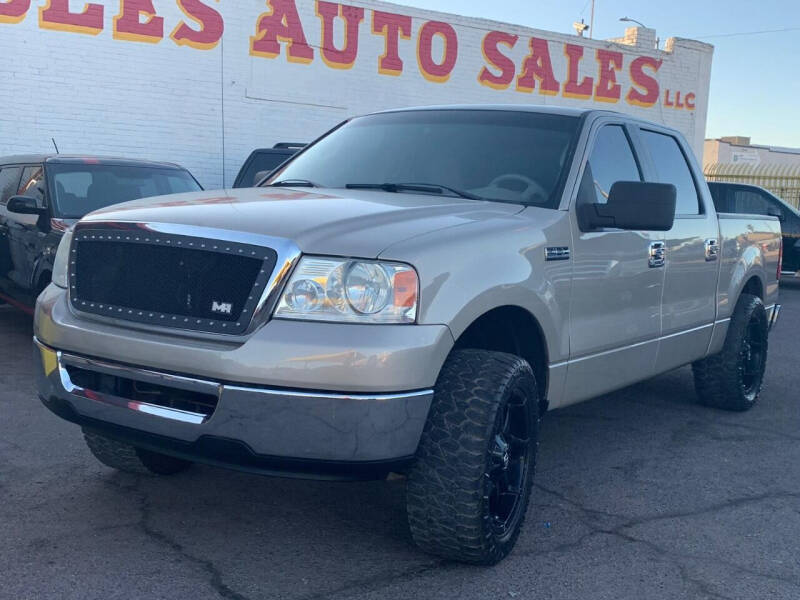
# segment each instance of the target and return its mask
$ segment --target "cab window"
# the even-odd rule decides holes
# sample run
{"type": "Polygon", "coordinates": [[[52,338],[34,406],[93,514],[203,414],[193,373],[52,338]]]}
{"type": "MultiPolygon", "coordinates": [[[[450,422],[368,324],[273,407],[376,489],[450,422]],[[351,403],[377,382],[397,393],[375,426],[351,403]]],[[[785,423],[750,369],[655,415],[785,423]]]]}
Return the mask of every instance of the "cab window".
{"type": "MultiPolygon", "coordinates": [[[[729,200],[733,205],[733,212],[738,213],[768,215],[772,205],[762,193],[744,188],[732,188],[729,192],[729,200]]],[[[778,211],[777,206],[773,211],[778,211]]]]}
{"type": "Polygon", "coordinates": [[[641,173],[629,140],[623,127],[619,125],[606,125],[598,132],[591,155],[585,167],[580,193],[582,203],[606,203],[612,186],[619,181],[642,181],[641,173]]]}
{"type": "Polygon", "coordinates": [[[676,215],[695,215],[700,214],[700,205],[697,190],[691,170],[677,140],[673,136],[646,130],[641,130],[642,139],[650,154],[656,171],[655,182],[673,184],[677,188],[676,215]]]}

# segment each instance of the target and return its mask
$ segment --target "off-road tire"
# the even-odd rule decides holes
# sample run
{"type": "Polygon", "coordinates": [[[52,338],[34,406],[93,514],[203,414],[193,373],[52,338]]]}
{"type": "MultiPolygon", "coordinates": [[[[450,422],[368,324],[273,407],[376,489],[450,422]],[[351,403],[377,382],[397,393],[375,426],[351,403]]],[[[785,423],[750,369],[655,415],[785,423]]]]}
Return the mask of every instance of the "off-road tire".
{"type": "Polygon", "coordinates": [[[722,351],[718,354],[693,363],[693,371],[696,391],[700,404],[725,410],[742,412],[750,409],[756,404],[761,390],[766,365],[768,342],[768,324],[766,310],[760,298],[749,294],[742,294],[737,303],[729,327],[722,351]],[[755,369],[753,375],[747,372],[755,346],[760,354],[759,364],[755,369]]]}
{"type": "Polygon", "coordinates": [[[188,461],[154,452],[133,446],[84,429],[83,432],[86,443],[92,453],[100,462],[109,467],[125,472],[146,475],[173,475],[186,470],[192,464],[188,461]]]}
{"type": "Polygon", "coordinates": [[[489,565],[499,562],[513,549],[523,524],[531,493],[539,434],[539,399],[536,379],[530,366],[525,360],[510,354],[480,350],[454,350],[444,365],[436,385],[434,399],[421,439],[416,459],[409,472],[407,486],[407,510],[409,526],[414,540],[424,551],[460,562],[489,565]],[[497,467],[497,432],[503,430],[501,420],[509,422],[505,415],[511,409],[515,410],[514,427],[524,427],[529,441],[518,453],[525,458],[525,477],[519,477],[520,482],[515,517],[501,533],[491,512],[489,496],[495,491],[492,475],[497,467]],[[519,408],[523,395],[526,399],[526,408],[519,408]]]}

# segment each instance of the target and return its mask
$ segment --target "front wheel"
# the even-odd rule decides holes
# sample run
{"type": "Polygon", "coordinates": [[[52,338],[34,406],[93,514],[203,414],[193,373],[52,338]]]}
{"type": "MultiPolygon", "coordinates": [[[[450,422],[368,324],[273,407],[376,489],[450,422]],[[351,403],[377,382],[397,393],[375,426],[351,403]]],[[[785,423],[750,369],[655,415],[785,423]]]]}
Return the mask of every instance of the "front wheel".
{"type": "Polygon", "coordinates": [[[733,411],[747,411],[756,404],[761,390],[766,366],[768,343],[768,323],[766,311],[760,297],[743,293],[737,302],[722,351],[718,354],[692,364],[696,389],[700,403],[717,408],[733,411]]]}
{"type": "Polygon", "coordinates": [[[490,565],[499,562],[513,549],[524,521],[533,483],[539,428],[539,400],[536,379],[529,364],[519,357],[499,352],[466,349],[454,351],[445,364],[437,382],[433,404],[421,439],[416,461],[409,473],[407,487],[407,505],[408,519],[413,539],[423,550],[449,559],[476,564],[490,565]]]}

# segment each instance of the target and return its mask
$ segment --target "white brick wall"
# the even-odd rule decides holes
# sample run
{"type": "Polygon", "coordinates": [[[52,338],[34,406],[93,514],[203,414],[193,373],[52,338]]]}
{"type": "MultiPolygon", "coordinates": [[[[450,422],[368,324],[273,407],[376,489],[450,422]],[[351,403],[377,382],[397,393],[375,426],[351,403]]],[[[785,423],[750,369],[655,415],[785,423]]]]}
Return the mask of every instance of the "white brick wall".
{"type": "MultiPolygon", "coordinates": [[[[365,17],[359,28],[359,54],[352,69],[330,69],[320,57],[321,22],[312,0],[295,0],[308,42],[316,53],[311,64],[289,63],[286,58],[285,43],[276,59],[250,55],[250,38],[255,34],[259,15],[269,10],[265,0],[203,0],[224,16],[225,32],[221,43],[209,51],[175,44],[169,34],[185,17],[175,0],[153,0],[154,9],[164,20],[164,37],[157,44],[113,39],[113,17],[119,13],[121,0],[96,1],[104,6],[104,29],[96,35],[40,28],[39,10],[51,0],[34,0],[22,21],[0,23],[0,155],[51,151],[50,137],[55,137],[62,152],[116,155],[178,162],[191,170],[207,188],[231,184],[242,162],[254,147],[270,146],[277,141],[309,141],[349,115],[391,107],[447,103],[535,103],[606,108],[630,112],[681,129],[700,155],[705,131],[712,48],[706,44],[680,39],[667,40],[666,51],[652,49],[653,30],[629,30],[621,42],[600,41],[367,0],[351,0],[345,4],[365,8],[365,17]],[[595,50],[603,48],[624,52],[624,66],[616,75],[622,87],[622,99],[614,104],[516,91],[515,85],[499,91],[479,84],[478,75],[485,63],[482,51],[482,39],[492,29],[520,36],[513,49],[500,48],[520,70],[531,36],[548,39],[555,76],[563,85],[567,77],[565,42],[585,46],[579,75],[598,78],[595,50]],[[458,34],[458,60],[449,80],[441,84],[424,79],[417,64],[417,32],[429,19],[450,23],[458,34]],[[372,10],[413,16],[411,40],[400,40],[399,50],[405,69],[399,77],[378,73],[378,58],[384,51],[384,37],[372,34],[372,10]],[[660,100],[650,108],[633,107],[623,99],[631,84],[628,68],[633,59],[643,54],[663,61],[656,77],[660,87],[660,100]],[[665,107],[665,90],[696,94],[695,110],[665,107]]],[[[343,23],[337,18],[335,44],[343,45],[343,23]]],[[[83,0],[69,0],[70,10],[79,13],[87,3],[83,0]]],[[[438,61],[443,46],[435,40],[433,55],[438,61]]]]}

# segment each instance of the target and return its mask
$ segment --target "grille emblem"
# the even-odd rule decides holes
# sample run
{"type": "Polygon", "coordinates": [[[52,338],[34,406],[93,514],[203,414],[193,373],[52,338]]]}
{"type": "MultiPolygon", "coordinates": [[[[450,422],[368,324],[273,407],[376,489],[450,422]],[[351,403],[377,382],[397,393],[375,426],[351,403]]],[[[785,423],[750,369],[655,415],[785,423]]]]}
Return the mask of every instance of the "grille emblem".
{"type": "Polygon", "coordinates": [[[233,304],[229,303],[213,301],[211,310],[215,313],[230,315],[232,314],[233,304]]]}

